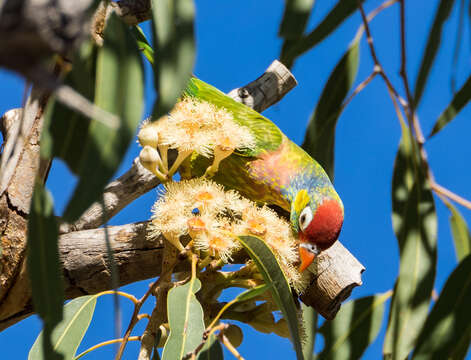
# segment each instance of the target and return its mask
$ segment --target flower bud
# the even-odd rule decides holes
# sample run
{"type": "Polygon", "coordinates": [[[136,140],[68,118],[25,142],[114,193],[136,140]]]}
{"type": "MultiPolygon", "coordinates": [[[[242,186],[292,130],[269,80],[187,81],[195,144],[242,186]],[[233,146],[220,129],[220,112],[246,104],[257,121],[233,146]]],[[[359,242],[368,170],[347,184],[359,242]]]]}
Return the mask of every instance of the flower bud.
{"type": "Polygon", "coordinates": [[[157,128],[153,123],[149,123],[144,125],[141,129],[138,134],[138,140],[141,145],[141,146],[146,147],[144,146],[149,146],[153,148],[157,148],[159,136],[157,128]]]}

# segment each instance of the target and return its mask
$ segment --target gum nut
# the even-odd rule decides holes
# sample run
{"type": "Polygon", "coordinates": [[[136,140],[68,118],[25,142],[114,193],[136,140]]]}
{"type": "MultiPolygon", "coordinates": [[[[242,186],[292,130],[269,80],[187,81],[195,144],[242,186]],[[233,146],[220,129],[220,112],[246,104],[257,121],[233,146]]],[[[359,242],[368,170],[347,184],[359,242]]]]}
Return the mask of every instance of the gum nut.
{"type": "Polygon", "coordinates": [[[138,140],[142,147],[143,146],[150,146],[154,148],[156,148],[158,144],[158,132],[155,126],[152,126],[152,124],[148,124],[141,129],[138,134],[138,140]]]}
{"type": "Polygon", "coordinates": [[[241,329],[237,325],[231,324],[230,324],[228,328],[224,330],[224,334],[228,339],[232,345],[236,348],[240,346],[243,340],[243,334],[241,329]]]}
{"type": "Polygon", "coordinates": [[[140,153],[139,158],[142,163],[154,163],[158,162],[160,158],[158,153],[157,150],[147,145],[142,149],[140,153]]]}

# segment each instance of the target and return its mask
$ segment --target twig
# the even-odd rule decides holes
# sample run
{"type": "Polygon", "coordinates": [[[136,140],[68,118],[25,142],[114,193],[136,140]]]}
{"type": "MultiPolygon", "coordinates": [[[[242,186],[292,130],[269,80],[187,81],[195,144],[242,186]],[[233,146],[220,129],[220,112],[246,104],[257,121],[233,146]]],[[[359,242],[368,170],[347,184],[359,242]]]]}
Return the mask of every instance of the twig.
{"type": "Polygon", "coordinates": [[[394,87],[392,83],[386,74],[377,56],[373,40],[369,26],[369,22],[363,7],[362,2],[358,0],[358,7],[360,11],[362,18],[365,30],[367,36],[367,40],[372,58],[375,65],[379,74],[385,82],[390,92],[397,98],[399,102],[403,107],[407,107],[407,101],[402,98],[399,94],[394,87]]]}
{"type": "MultiPolygon", "coordinates": [[[[156,338],[156,331],[160,326],[162,324],[168,321],[167,311],[166,313],[168,292],[173,285],[171,279],[172,274],[164,275],[161,284],[156,290],[154,294],[156,301],[156,305],[153,310],[148,323],[141,337],[141,344],[138,357],[138,360],[150,360],[150,359],[156,338]]],[[[166,269],[176,258],[180,257],[176,248],[168,242],[166,242],[162,259],[162,269],[166,269]]],[[[196,264],[197,258],[193,254],[192,261],[192,269],[196,264]]],[[[190,246],[187,246],[183,252],[189,250],[190,246]]]]}
{"type": "Polygon", "coordinates": [[[244,359],[231,343],[228,338],[223,334],[225,333],[221,331],[218,335],[218,336],[221,341],[232,354],[239,360],[244,360],[244,359]]]}
{"type": "MultiPolygon", "coordinates": [[[[124,341],[124,338],[120,338],[118,339],[114,339],[102,342],[93,346],[81,353],[73,359],[77,360],[84,356],[90,352],[104,346],[113,344],[118,343],[124,341]]],[[[127,341],[140,341],[141,336],[132,336],[127,339],[127,341]]]]}
{"type": "MultiPolygon", "coordinates": [[[[362,16],[363,24],[367,36],[367,40],[375,67],[374,71],[378,72],[385,82],[398,117],[401,122],[404,122],[398,101],[403,108],[407,118],[410,127],[414,129],[414,136],[418,144],[422,164],[425,168],[431,189],[440,197],[444,196],[464,206],[471,210],[471,201],[467,200],[436,183],[433,173],[429,166],[427,153],[424,147],[425,141],[419,120],[415,112],[406,69],[407,65],[406,39],[405,30],[405,7],[404,0],[398,0],[400,4],[401,52],[401,65],[400,72],[406,93],[407,101],[401,97],[386,74],[377,56],[369,26],[369,18],[371,15],[367,17],[361,2],[362,1],[358,1],[358,7],[362,16]]],[[[389,1],[382,5],[386,4],[391,5],[389,1]]]]}
{"type": "Polygon", "coordinates": [[[144,303],[151,294],[155,292],[156,288],[160,285],[162,281],[172,274],[175,267],[182,260],[178,257],[177,260],[170,266],[168,268],[149,288],[145,294],[140,298],[137,304],[135,304],[134,310],[129,324],[124,336],[117,354],[115,359],[117,360],[121,359],[127,342],[134,327],[138,320],[139,311],[144,303]]]}
{"type": "Polygon", "coordinates": [[[342,105],[341,108],[340,112],[343,112],[344,110],[353,99],[360,92],[378,75],[377,67],[375,67],[372,73],[364,80],[360,83],[342,105]]]}
{"type": "Polygon", "coordinates": [[[435,181],[431,181],[430,184],[431,188],[438,194],[442,195],[467,208],[471,210],[471,201],[468,200],[458,195],[438,184],[435,181]]]}

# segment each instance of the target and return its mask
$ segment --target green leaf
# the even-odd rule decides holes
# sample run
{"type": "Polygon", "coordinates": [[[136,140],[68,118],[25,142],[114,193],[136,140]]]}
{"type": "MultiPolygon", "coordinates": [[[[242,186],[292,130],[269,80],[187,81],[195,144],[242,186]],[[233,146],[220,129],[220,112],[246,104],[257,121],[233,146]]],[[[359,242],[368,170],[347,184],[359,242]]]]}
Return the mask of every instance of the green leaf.
{"type": "Polygon", "coordinates": [[[465,220],[461,214],[455,206],[450,202],[445,200],[444,202],[446,206],[447,206],[451,213],[449,220],[455,247],[455,250],[458,262],[459,262],[471,253],[471,235],[469,229],[465,220]]]}
{"type": "Polygon", "coordinates": [[[471,302],[471,256],[467,256],[457,267],[449,277],[440,295],[424,325],[418,339],[417,344],[412,359],[463,359],[466,351],[458,356],[457,352],[464,348],[468,348],[471,340],[471,313],[469,309],[471,302]]]}
{"type": "MultiPolygon", "coordinates": [[[[96,296],[82,296],[71,301],[64,306],[64,315],[63,319],[56,327],[52,333],[51,339],[54,350],[63,355],[65,360],[70,360],[74,359],[77,350],[90,324],[94,311],[96,303],[96,296]]],[[[41,332],[32,347],[29,353],[28,360],[41,360],[46,358],[43,355],[42,344],[43,332],[41,332]]]]}
{"type": "MultiPolygon", "coordinates": [[[[74,133],[63,134],[72,137],[75,144],[80,140],[80,145],[76,147],[67,147],[66,151],[76,151],[78,159],[74,166],[80,176],[80,180],[71,199],[68,204],[63,217],[70,222],[77,219],[91,204],[99,199],[104,188],[119,166],[133,137],[141,117],[143,106],[143,67],[139,51],[128,27],[113,13],[108,20],[104,35],[104,45],[99,49],[96,63],[95,104],[101,108],[120,117],[121,121],[118,129],[112,129],[95,120],[89,124],[86,137],[79,137],[74,133]]],[[[67,119],[55,119],[59,121],[67,122],[67,119]]]]}
{"type": "Polygon", "coordinates": [[[336,316],[334,320],[324,322],[319,331],[324,336],[325,344],[323,351],[318,356],[318,360],[331,359],[340,360],[344,359],[349,360],[360,359],[366,349],[376,338],[381,327],[384,310],[384,304],[391,296],[391,291],[383,294],[361,298],[344,304],[336,316]]]}
{"type": "Polygon", "coordinates": [[[153,16],[154,42],[153,47],[158,55],[156,59],[155,84],[158,95],[157,101],[154,106],[153,117],[156,120],[171,110],[190,80],[194,64],[195,55],[194,32],[194,12],[195,12],[193,0],[160,0],[154,1],[152,6],[153,16]]]}
{"type": "Polygon", "coordinates": [[[200,351],[197,356],[197,360],[219,360],[224,358],[223,354],[223,350],[221,345],[217,338],[214,334],[211,334],[210,336],[203,347],[200,351]]]}
{"type": "Polygon", "coordinates": [[[201,282],[196,278],[192,278],[189,282],[184,285],[173,288],[169,292],[167,302],[167,307],[170,330],[170,334],[165,345],[162,356],[162,360],[167,360],[180,359],[187,353],[192,351],[201,343],[205,327],[203,317],[203,310],[195,295],[201,288],[201,282]]]}
{"type": "Polygon", "coordinates": [[[436,134],[450,122],[467,104],[471,99],[471,75],[462,87],[458,91],[454,96],[451,102],[448,106],[442,113],[439,117],[434,126],[429,136],[430,138],[436,134]]]}
{"type": "Polygon", "coordinates": [[[262,284],[247,290],[236,296],[236,298],[232,301],[235,301],[240,302],[249,300],[264,293],[264,292],[270,288],[270,285],[266,284],[262,284]]]}
{"type": "Polygon", "coordinates": [[[135,38],[139,49],[144,55],[147,59],[153,66],[154,63],[154,51],[150,45],[150,44],[147,38],[141,28],[137,25],[131,28],[131,31],[135,38]]]}
{"type": "Polygon", "coordinates": [[[44,357],[48,359],[57,359],[61,358],[53,349],[51,341],[51,333],[55,326],[62,320],[64,292],[59,259],[58,244],[58,225],[54,215],[53,204],[52,197],[42,184],[36,182],[33,193],[28,225],[28,271],[31,282],[33,302],[35,311],[43,319],[45,335],[42,342],[44,357]]]}
{"type": "Polygon", "coordinates": [[[304,358],[306,360],[315,360],[314,350],[315,344],[315,339],[317,332],[317,328],[318,314],[312,307],[308,306],[303,303],[301,303],[303,313],[303,317],[306,329],[306,333],[305,338],[302,345],[304,358]]]}
{"type": "Polygon", "coordinates": [[[257,237],[249,236],[240,236],[239,240],[257,266],[265,281],[265,283],[271,285],[270,289],[274,300],[281,311],[288,324],[291,336],[298,360],[302,360],[303,356],[299,331],[298,322],[297,310],[290,286],[273,253],[266,243],[257,237]]]}
{"type": "Polygon", "coordinates": [[[302,38],[306,25],[314,5],[315,0],[287,0],[286,3],[282,21],[280,27],[279,34],[284,40],[282,47],[282,54],[302,38]]]}
{"type": "Polygon", "coordinates": [[[400,258],[400,268],[393,295],[388,326],[383,351],[385,355],[394,359],[405,359],[413,348],[419,332],[426,319],[435,278],[437,255],[436,241],[437,231],[437,221],[433,197],[427,181],[425,171],[418,158],[418,146],[406,125],[402,123],[403,133],[394,168],[392,194],[393,216],[393,227],[399,244],[400,258]]]}
{"type": "Polygon", "coordinates": [[[288,67],[291,67],[296,58],[305,52],[309,50],[325,39],[327,37],[343,23],[357,8],[358,0],[339,0],[332,10],[331,10],[316,28],[307,35],[303,37],[289,46],[284,47],[280,56],[281,62],[288,67]]]}
{"type": "Polygon", "coordinates": [[[441,0],[438,8],[435,17],[427,42],[426,48],[423,55],[418,75],[415,83],[414,102],[417,106],[421,99],[426,82],[431,68],[439,48],[444,24],[449,16],[455,0],[441,0]]]}
{"type": "Polygon", "coordinates": [[[302,147],[307,152],[320,163],[331,179],[333,179],[333,175],[335,128],[339,117],[341,113],[342,104],[352,86],[357,74],[359,62],[359,43],[357,38],[349,48],[335,67],[328,80],[323,90],[313,115],[310,120],[302,147]]]}

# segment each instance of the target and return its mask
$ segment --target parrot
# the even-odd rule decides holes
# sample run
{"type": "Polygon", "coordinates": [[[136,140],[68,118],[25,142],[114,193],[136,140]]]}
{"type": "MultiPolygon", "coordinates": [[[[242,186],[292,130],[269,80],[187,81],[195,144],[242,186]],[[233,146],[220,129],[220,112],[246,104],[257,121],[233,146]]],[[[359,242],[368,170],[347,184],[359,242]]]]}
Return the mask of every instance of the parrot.
{"type": "MultiPolygon", "coordinates": [[[[231,113],[234,122],[249,129],[255,138],[256,146],[251,149],[238,149],[220,163],[219,170],[213,175],[212,180],[222,185],[226,188],[236,190],[242,195],[258,203],[277,206],[289,213],[289,221],[296,237],[299,241],[300,272],[308,268],[318,254],[332,246],[339,236],[343,224],[344,214],[344,206],[331,181],[321,165],[285,135],[281,131],[274,123],[251,108],[234,100],[216,88],[193,76],[184,92],[184,96],[192,97],[196,100],[208,102],[231,113]]],[[[180,167],[181,178],[187,178],[203,176],[211,160],[194,152],[180,167]]]]}

